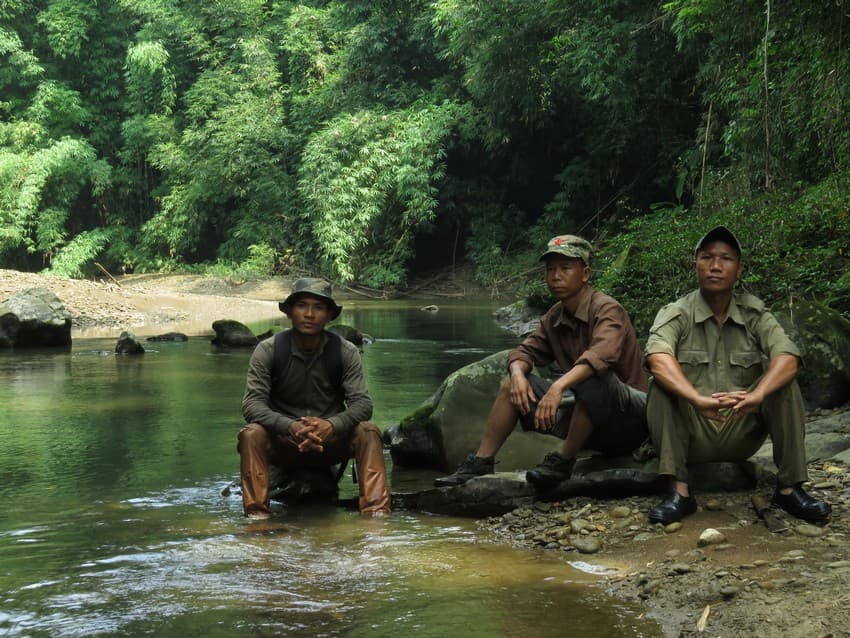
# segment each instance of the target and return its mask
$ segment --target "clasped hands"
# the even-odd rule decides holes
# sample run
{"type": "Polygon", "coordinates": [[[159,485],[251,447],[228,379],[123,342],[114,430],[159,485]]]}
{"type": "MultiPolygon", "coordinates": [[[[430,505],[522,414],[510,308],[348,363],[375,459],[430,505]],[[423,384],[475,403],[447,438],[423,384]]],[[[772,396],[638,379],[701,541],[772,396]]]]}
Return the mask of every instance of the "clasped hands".
{"type": "Polygon", "coordinates": [[[761,394],[756,391],[737,390],[735,391],[713,393],[709,396],[701,396],[695,406],[698,412],[711,421],[732,422],[740,420],[744,415],[756,412],[763,401],[761,394]]]}
{"type": "Polygon", "coordinates": [[[319,452],[324,452],[324,443],[333,435],[333,426],[328,420],[313,416],[304,416],[293,421],[289,428],[289,432],[292,438],[297,444],[298,451],[303,453],[312,451],[319,452]]]}

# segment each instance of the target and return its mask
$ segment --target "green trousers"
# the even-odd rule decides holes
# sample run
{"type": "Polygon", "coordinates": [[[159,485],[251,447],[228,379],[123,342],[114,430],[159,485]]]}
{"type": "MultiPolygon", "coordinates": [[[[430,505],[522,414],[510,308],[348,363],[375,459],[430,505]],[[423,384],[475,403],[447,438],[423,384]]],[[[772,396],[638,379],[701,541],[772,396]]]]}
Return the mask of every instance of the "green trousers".
{"type": "Polygon", "coordinates": [[[746,415],[738,421],[728,420],[720,423],[708,420],[686,401],[667,392],[651,381],[647,402],[647,418],[650,435],[659,455],[659,474],[671,476],[680,481],[688,482],[688,464],[716,461],[743,461],[752,456],[762,445],[769,434],[773,444],[773,458],[778,470],[777,479],[780,486],[793,486],[807,479],[806,453],[804,444],[805,424],[803,401],[797,382],[793,381],[784,387],[768,396],[762,404],[759,412],[746,415]]]}

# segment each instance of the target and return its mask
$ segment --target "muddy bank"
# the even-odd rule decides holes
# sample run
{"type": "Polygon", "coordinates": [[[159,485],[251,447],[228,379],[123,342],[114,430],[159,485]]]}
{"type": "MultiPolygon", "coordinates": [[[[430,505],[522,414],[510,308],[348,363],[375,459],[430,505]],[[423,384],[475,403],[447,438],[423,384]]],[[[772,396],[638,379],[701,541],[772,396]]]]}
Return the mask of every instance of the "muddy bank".
{"type": "MultiPolygon", "coordinates": [[[[751,505],[752,492],[698,493],[699,511],[681,523],[666,526],[649,524],[646,514],[661,496],[604,500],[580,497],[563,502],[536,504],[499,517],[482,520],[479,526],[497,542],[564,553],[569,560],[607,568],[600,586],[622,598],[644,604],[648,615],[661,623],[667,636],[711,635],[724,636],[850,636],[850,468],[839,462],[811,464],[809,490],[833,505],[833,515],[827,524],[813,526],[783,514],[779,515],[787,530],[770,533],[751,505]]],[[[757,485],[757,492],[770,499],[773,483],[757,485]]]]}

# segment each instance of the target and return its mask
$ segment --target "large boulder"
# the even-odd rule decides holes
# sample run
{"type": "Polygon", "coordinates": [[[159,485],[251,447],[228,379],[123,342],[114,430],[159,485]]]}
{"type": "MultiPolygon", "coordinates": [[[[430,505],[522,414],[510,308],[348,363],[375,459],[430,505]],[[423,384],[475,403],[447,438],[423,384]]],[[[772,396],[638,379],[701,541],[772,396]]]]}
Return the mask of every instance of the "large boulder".
{"type": "Polygon", "coordinates": [[[11,347],[68,347],[72,344],[71,333],[71,316],[57,296],[47,288],[30,288],[16,294],[0,303],[0,346],[11,347]]]}
{"type": "Polygon", "coordinates": [[[776,312],[778,319],[789,335],[802,350],[804,365],[797,376],[804,399],[809,407],[828,408],[837,407],[850,401],[850,322],[837,312],[819,303],[797,300],[792,310],[776,312]]]}
{"type": "Polygon", "coordinates": [[[347,340],[362,350],[363,343],[371,343],[375,340],[371,336],[366,335],[356,328],[345,324],[335,324],[328,327],[327,330],[336,334],[342,338],[347,340]]]}
{"type": "Polygon", "coordinates": [[[258,344],[260,339],[246,326],[238,321],[222,319],[213,322],[212,327],[215,333],[215,337],[210,342],[216,345],[226,347],[254,347],[258,344]]]}
{"type": "MultiPolygon", "coordinates": [[[[436,459],[442,449],[442,458],[430,466],[446,470],[453,469],[470,453],[476,451],[485,427],[487,418],[501,382],[507,373],[506,361],[509,350],[504,350],[456,371],[446,378],[432,397],[415,413],[384,434],[395,464],[423,466],[422,459],[436,459]]],[[[521,436],[511,436],[502,448],[499,455],[499,470],[526,468],[539,462],[545,454],[557,446],[558,440],[550,436],[529,433],[521,436]]]]}

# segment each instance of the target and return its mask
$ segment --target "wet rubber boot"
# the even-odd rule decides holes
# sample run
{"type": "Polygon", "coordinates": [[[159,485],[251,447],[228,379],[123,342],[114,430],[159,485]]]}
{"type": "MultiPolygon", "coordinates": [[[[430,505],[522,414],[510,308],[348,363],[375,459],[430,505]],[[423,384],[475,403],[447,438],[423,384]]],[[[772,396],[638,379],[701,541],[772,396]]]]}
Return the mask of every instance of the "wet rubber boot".
{"type": "Polygon", "coordinates": [[[269,506],[270,501],[269,496],[268,452],[270,445],[270,440],[265,428],[257,424],[249,424],[241,429],[238,435],[238,444],[237,448],[240,454],[240,473],[244,515],[249,518],[268,518],[271,514],[269,506]]]}
{"type": "Polygon", "coordinates": [[[355,460],[359,486],[359,509],[361,513],[376,516],[384,516],[389,514],[391,510],[391,499],[387,484],[386,471],[383,453],[383,445],[380,432],[377,426],[371,423],[361,422],[356,427],[352,437],[352,450],[355,460]]]}

